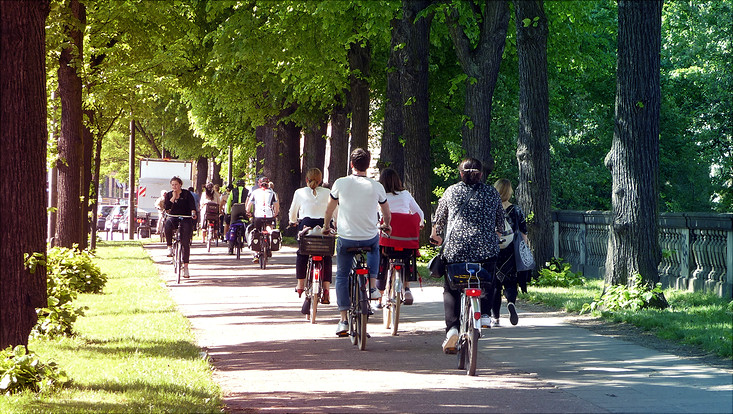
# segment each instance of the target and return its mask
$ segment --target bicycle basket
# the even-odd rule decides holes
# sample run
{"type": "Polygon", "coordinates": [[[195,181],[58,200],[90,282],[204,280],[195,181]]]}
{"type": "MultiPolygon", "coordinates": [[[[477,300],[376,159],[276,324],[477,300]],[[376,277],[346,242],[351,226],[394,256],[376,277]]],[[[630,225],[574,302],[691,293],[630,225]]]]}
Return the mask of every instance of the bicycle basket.
{"type": "Polygon", "coordinates": [[[299,240],[299,249],[298,253],[302,255],[310,255],[333,256],[335,252],[335,236],[303,235],[299,240]]]}
{"type": "Polygon", "coordinates": [[[446,264],[446,275],[450,288],[454,290],[461,290],[468,287],[468,283],[470,272],[467,270],[477,270],[476,274],[480,280],[481,287],[492,282],[492,275],[478,263],[473,263],[459,262],[459,263],[446,264]]]}

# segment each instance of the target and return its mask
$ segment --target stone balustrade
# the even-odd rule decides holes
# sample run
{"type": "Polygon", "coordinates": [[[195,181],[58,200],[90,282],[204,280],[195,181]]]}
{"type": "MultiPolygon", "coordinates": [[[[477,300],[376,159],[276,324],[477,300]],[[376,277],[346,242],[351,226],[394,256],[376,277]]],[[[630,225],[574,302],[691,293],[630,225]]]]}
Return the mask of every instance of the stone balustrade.
{"type": "MultiPolygon", "coordinates": [[[[666,287],[672,287],[683,290],[712,292],[722,297],[729,298],[733,297],[733,214],[691,213],[661,213],[659,219],[659,244],[664,254],[659,267],[660,282],[666,287]]],[[[554,227],[554,256],[562,258],[573,266],[573,271],[580,271],[587,277],[603,277],[604,273],[611,213],[604,211],[567,211],[561,210],[552,212],[554,227]]]]}

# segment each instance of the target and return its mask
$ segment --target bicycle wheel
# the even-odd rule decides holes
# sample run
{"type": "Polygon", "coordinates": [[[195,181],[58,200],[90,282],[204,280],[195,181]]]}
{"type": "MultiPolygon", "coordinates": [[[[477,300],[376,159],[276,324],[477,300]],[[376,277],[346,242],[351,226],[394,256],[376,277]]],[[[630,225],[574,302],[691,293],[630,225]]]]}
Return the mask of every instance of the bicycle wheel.
{"type": "Polygon", "coordinates": [[[213,226],[208,226],[207,233],[206,231],[206,236],[207,240],[206,241],[208,252],[212,251],[211,250],[211,247],[213,235],[213,226]]]}
{"type": "Polygon", "coordinates": [[[478,348],[479,332],[475,327],[471,327],[468,332],[468,337],[466,341],[467,374],[470,376],[476,376],[477,356],[478,348]]]}
{"type": "Polygon", "coordinates": [[[357,344],[360,350],[366,350],[367,331],[368,309],[369,305],[364,286],[366,285],[361,282],[361,275],[359,278],[358,294],[357,299],[358,299],[359,309],[357,321],[357,344]]]}
{"type": "Polygon", "coordinates": [[[236,255],[237,260],[239,260],[241,255],[242,245],[242,239],[241,230],[238,229],[236,232],[236,235],[234,243],[235,243],[236,255]]]}
{"type": "Polygon", "coordinates": [[[175,242],[174,255],[175,271],[177,274],[177,282],[179,285],[181,281],[182,265],[182,247],[180,242],[175,242]]]}
{"type": "Polygon", "coordinates": [[[357,319],[360,313],[358,310],[360,305],[358,301],[358,285],[356,281],[356,275],[352,273],[349,277],[350,296],[351,304],[348,312],[349,330],[349,334],[352,345],[357,345],[357,336],[359,331],[357,325],[357,319]]]}
{"type": "Polygon", "coordinates": [[[390,290],[391,294],[390,293],[391,319],[391,333],[394,337],[397,335],[399,323],[400,312],[402,300],[402,273],[400,270],[394,269],[392,286],[390,290]]]}
{"type": "Polygon", "coordinates": [[[267,237],[263,237],[261,240],[261,252],[259,262],[261,270],[262,269],[266,269],[268,256],[269,254],[269,241],[267,237]]]}
{"type": "Polygon", "coordinates": [[[311,299],[310,316],[310,323],[315,324],[317,312],[317,307],[320,300],[320,284],[321,282],[320,267],[318,263],[312,263],[312,266],[309,266],[310,270],[309,275],[310,295],[311,299]]]}
{"type": "Polygon", "coordinates": [[[391,268],[387,274],[387,278],[385,282],[385,297],[382,297],[383,323],[385,329],[390,329],[391,325],[392,311],[392,307],[391,307],[394,298],[392,293],[393,291],[393,282],[391,268]]]}

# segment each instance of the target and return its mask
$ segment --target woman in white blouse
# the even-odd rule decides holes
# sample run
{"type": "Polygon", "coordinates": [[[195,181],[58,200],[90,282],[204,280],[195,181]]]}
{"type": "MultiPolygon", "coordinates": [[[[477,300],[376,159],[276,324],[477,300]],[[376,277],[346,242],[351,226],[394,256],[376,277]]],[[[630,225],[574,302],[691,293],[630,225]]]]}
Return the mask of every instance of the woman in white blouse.
{"type": "MultiPolygon", "coordinates": [[[[289,221],[292,226],[297,225],[299,233],[305,227],[313,228],[317,226],[323,227],[326,208],[330,197],[330,191],[322,186],[322,171],[317,168],[310,168],[306,174],[306,186],[295,191],[289,213],[289,221]]],[[[297,254],[296,261],[296,272],[297,284],[296,291],[300,297],[304,289],[305,280],[307,269],[308,255],[297,254]]],[[[324,255],[323,260],[324,271],[323,280],[324,293],[321,300],[322,304],[330,304],[329,290],[332,279],[332,258],[324,255]]]]}

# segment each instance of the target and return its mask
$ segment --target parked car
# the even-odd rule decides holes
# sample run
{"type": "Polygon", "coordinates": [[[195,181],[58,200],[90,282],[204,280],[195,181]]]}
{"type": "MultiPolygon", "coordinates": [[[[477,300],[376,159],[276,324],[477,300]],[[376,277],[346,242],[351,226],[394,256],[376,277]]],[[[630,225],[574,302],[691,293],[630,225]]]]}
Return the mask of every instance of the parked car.
{"type": "Polygon", "coordinates": [[[114,208],[114,205],[102,205],[98,207],[97,226],[97,231],[105,231],[106,219],[107,217],[114,208]]]}
{"type": "Polygon", "coordinates": [[[105,228],[106,231],[120,231],[119,225],[128,207],[127,205],[115,205],[113,209],[109,214],[106,219],[105,228]]]}

